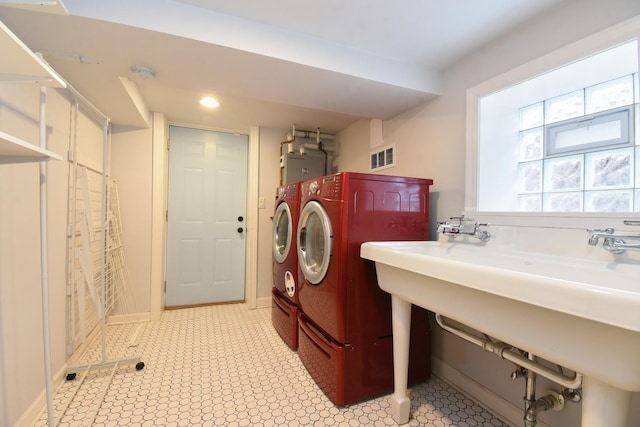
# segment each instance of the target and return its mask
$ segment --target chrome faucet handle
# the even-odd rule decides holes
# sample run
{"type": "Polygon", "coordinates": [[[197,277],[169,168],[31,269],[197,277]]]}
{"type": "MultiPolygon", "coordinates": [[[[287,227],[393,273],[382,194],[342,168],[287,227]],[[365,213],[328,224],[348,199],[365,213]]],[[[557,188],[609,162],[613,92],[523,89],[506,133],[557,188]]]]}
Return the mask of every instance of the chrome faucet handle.
{"type": "Polygon", "coordinates": [[[480,230],[480,227],[486,227],[490,224],[486,223],[480,223],[476,222],[474,225],[473,235],[483,242],[487,242],[492,237],[490,233],[486,230],[480,230]]]}
{"type": "Polygon", "coordinates": [[[437,222],[437,228],[436,232],[439,233],[443,233],[451,225],[446,221],[439,221],[441,222],[437,222]]]}
{"type": "Polygon", "coordinates": [[[606,238],[603,243],[602,247],[612,253],[617,254],[621,254],[625,252],[625,249],[622,247],[626,245],[626,243],[624,240],[615,238],[606,238]]]}
{"type": "MultiPolygon", "coordinates": [[[[604,239],[601,246],[605,249],[614,254],[621,254],[628,250],[640,250],[640,244],[630,244],[626,243],[626,239],[640,240],[640,235],[632,234],[624,235],[626,234],[614,234],[614,228],[608,228],[604,229],[588,229],[588,231],[592,233],[587,243],[592,246],[597,246],[600,238],[604,239]]],[[[640,221],[636,220],[626,220],[622,222],[626,225],[635,226],[640,226],[640,221]]]]}
{"type": "Polygon", "coordinates": [[[465,215],[460,215],[462,216],[455,216],[448,218],[453,221],[455,221],[454,220],[458,222],[456,227],[460,227],[461,230],[464,229],[466,223],[473,221],[473,218],[466,217],[465,215]]]}
{"type": "Polygon", "coordinates": [[[594,233],[603,233],[612,234],[616,231],[613,228],[609,227],[610,228],[602,229],[587,229],[587,232],[594,233]]]}
{"type": "Polygon", "coordinates": [[[461,225],[464,220],[464,216],[453,216],[448,219],[451,221],[457,221],[459,226],[460,225],[461,225]]]}
{"type": "Polygon", "coordinates": [[[479,230],[476,228],[473,235],[483,242],[486,242],[490,240],[492,236],[490,232],[485,230],[479,230]]]}
{"type": "Polygon", "coordinates": [[[438,222],[437,232],[449,235],[456,235],[461,234],[464,228],[461,221],[457,224],[452,224],[447,221],[438,222]]]}
{"type": "Polygon", "coordinates": [[[605,239],[609,239],[611,238],[607,236],[613,234],[615,230],[613,228],[609,227],[610,228],[602,229],[587,229],[588,232],[592,233],[587,243],[591,246],[596,246],[598,243],[600,237],[604,237],[605,239]]]}

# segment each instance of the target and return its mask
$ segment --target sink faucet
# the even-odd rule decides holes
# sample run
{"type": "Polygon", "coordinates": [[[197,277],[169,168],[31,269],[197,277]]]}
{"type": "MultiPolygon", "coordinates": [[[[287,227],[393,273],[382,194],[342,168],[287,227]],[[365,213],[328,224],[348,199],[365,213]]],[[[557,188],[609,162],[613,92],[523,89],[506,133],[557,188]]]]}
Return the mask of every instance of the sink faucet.
{"type": "MultiPolygon", "coordinates": [[[[621,254],[628,250],[635,250],[640,251],[640,243],[636,244],[627,243],[626,240],[636,240],[640,241],[640,234],[634,235],[630,234],[626,235],[620,234],[615,234],[615,230],[612,228],[608,228],[604,229],[587,229],[588,232],[592,233],[587,243],[592,246],[597,246],[600,238],[603,239],[602,247],[612,253],[617,254],[621,254]]],[[[640,226],[640,221],[636,220],[626,220],[622,222],[626,225],[635,226],[640,226]]]]}
{"type": "Polygon", "coordinates": [[[458,221],[458,224],[452,224],[447,221],[438,223],[437,232],[447,235],[455,237],[459,235],[466,235],[478,238],[481,242],[486,242],[491,238],[491,234],[485,230],[481,230],[480,227],[485,227],[489,225],[485,223],[480,224],[476,222],[473,227],[473,231],[466,231],[466,222],[474,221],[472,218],[468,218],[463,215],[456,217],[451,217],[448,219],[458,221]]]}
{"type": "Polygon", "coordinates": [[[600,238],[611,239],[613,234],[616,231],[610,227],[605,229],[587,229],[588,232],[592,233],[588,241],[589,245],[596,246],[600,238]]]}

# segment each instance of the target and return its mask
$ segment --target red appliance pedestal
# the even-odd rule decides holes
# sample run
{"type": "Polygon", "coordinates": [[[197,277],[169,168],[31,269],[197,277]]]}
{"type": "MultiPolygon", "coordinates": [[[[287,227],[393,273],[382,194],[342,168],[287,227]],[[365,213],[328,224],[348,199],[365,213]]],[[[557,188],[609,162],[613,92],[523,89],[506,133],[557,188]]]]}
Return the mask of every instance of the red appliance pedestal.
{"type": "MultiPolygon", "coordinates": [[[[393,353],[392,336],[387,336],[367,342],[364,346],[344,346],[334,341],[313,324],[303,312],[298,313],[298,353],[305,367],[314,380],[332,402],[339,406],[355,403],[375,397],[393,392],[393,353]]],[[[430,378],[431,366],[431,333],[427,312],[419,307],[413,307],[410,352],[408,384],[411,385],[423,382],[430,378]]]]}

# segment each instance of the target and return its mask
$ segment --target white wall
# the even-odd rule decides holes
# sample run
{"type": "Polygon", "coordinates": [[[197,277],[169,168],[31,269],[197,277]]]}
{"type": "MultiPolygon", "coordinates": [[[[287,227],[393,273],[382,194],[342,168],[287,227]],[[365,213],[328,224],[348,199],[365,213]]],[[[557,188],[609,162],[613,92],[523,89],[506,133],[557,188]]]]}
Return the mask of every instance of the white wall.
{"type": "MultiPolygon", "coordinates": [[[[370,121],[362,119],[338,133],[336,140],[338,150],[337,155],[338,169],[339,173],[345,171],[354,172],[369,173],[370,129],[370,121]]],[[[395,169],[389,169],[386,171],[392,171],[395,169]]]]}
{"type": "MultiPolygon", "coordinates": [[[[427,104],[418,107],[384,123],[384,144],[396,143],[397,149],[397,167],[382,171],[382,173],[432,178],[434,182],[432,199],[435,209],[431,219],[444,220],[451,216],[460,214],[464,207],[466,107],[466,90],[478,84],[579,39],[639,14],[640,4],[637,0],[615,0],[604,2],[597,0],[574,0],[563,3],[548,13],[528,22],[470,55],[444,72],[442,96],[427,104]]],[[[463,375],[487,388],[485,394],[495,393],[518,407],[522,407],[523,381],[512,381],[508,376],[514,366],[435,328],[433,346],[433,356],[463,375]]],[[[364,126],[360,122],[339,133],[340,147],[339,169],[343,171],[363,168],[358,160],[342,154],[347,153],[369,152],[368,141],[364,136],[364,126]]],[[[540,419],[554,426],[572,427],[580,425],[580,405],[569,404],[565,411],[541,414],[540,419]]],[[[640,423],[640,415],[638,409],[633,409],[631,426],[640,423]]],[[[633,402],[640,400],[636,394],[633,402]]]]}
{"type": "MultiPolygon", "coordinates": [[[[121,132],[115,125],[111,141],[111,177],[117,180],[122,222],[122,241],[127,261],[128,281],[127,285],[128,291],[122,298],[114,314],[150,313],[151,275],[152,180],[152,129],[121,132]]],[[[163,286],[160,282],[153,286],[163,286]]]]}
{"type": "MultiPolygon", "coordinates": [[[[27,410],[39,412],[43,400],[35,401],[44,394],[43,334],[41,308],[41,291],[39,201],[39,164],[0,164],[0,399],[0,425],[15,425],[27,410]]],[[[48,267],[52,373],[57,374],[66,361],[65,270],[67,207],[67,161],[52,160],[48,164],[48,267]]],[[[38,145],[38,120],[39,90],[38,86],[0,84],[0,130],[38,145]]],[[[56,89],[48,89],[47,104],[48,148],[66,158],[69,138],[69,103],[56,89]]]]}
{"type": "Polygon", "coordinates": [[[272,219],[274,212],[276,188],[278,187],[280,180],[279,160],[280,156],[280,143],[286,140],[286,130],[269,128],[260,128],[260,148],[258,196],[265,199],[265,209],[258,209],[258,224],[259,228],[258,249],[257,292],[258,306],[271,306],[271,291],[273,284],[272,259],[272,219]]]}

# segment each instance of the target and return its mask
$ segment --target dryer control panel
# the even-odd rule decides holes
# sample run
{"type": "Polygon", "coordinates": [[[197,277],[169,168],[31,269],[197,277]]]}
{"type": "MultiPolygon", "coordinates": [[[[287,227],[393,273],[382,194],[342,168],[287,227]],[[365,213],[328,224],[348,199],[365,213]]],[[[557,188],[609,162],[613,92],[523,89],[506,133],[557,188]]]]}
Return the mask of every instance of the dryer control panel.
{"type": "Polygon", "coordinates": [[[338,174],[334,175],[328,176],[322,178],[322,183],[321,196],[326,198],[337,199],[341,197],[342,183],[342,174],[338,174]]]}

